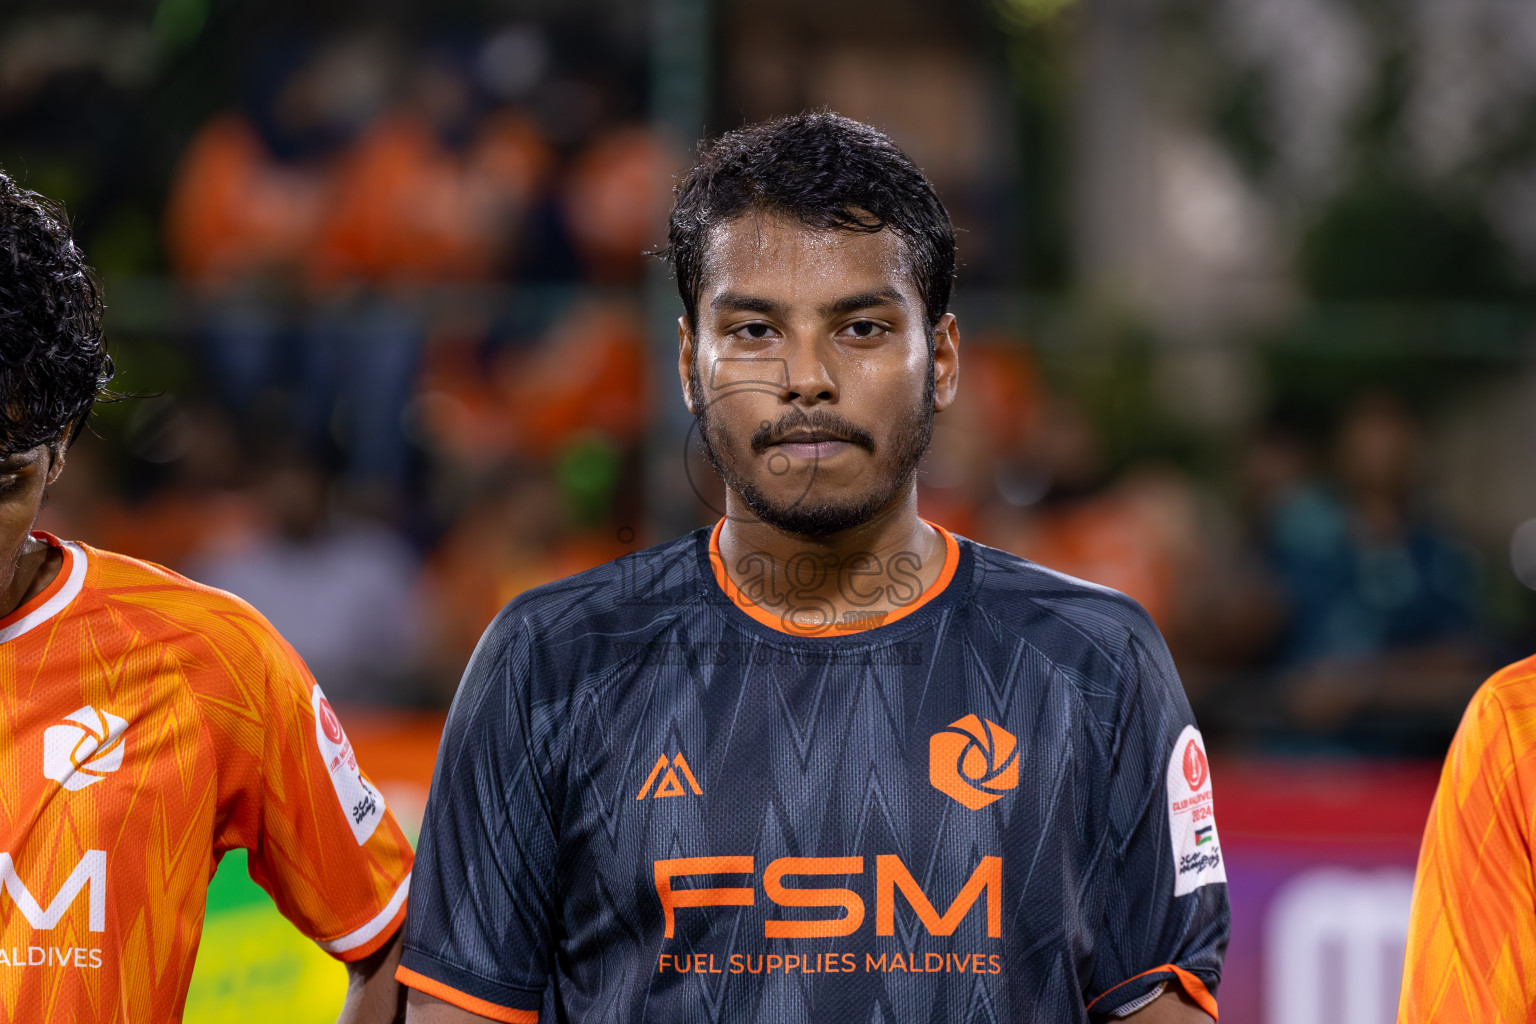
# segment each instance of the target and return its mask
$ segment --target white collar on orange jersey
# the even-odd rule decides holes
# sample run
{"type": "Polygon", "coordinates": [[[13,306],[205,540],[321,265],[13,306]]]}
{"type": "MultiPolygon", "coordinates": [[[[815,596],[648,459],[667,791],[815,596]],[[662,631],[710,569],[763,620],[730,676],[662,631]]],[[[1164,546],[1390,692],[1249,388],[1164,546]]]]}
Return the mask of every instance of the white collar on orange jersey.
{"type": "Polygon", "coordinates": [[[32,535],[61,550],[64,561],[56,577],[45,590],[0,620],[0,643],[5,643],[22,635],[51,619],[71,603],[83,587],[87,569],[87,558],[83,548],[72,542],[62,541],[39,530],[32,535]]]}

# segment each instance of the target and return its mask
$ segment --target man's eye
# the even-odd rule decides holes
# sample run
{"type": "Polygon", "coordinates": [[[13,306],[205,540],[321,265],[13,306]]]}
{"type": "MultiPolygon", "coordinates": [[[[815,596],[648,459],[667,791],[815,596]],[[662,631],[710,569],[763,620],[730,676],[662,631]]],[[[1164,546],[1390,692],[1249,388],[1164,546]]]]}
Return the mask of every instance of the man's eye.
{"type": "Polygon", "coordinates": [[[882,326],[872,321],[863,320],[850,324],[848,329],[857,337],[862,338],[868,338],[874,336],[883,330],[882,326]]]}
{"type": "Polygon", "coordinates": [[[772,329],[769,325],[761,323],[752,323],[739,328],[735,333],[753,339],[762,339],[768,337],[771,333],[772,329]]]}

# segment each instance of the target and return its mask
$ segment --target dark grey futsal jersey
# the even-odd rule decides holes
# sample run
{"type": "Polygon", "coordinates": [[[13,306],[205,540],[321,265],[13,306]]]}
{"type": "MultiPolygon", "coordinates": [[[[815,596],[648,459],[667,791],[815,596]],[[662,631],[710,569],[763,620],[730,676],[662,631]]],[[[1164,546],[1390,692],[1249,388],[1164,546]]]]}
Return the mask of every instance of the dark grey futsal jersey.
{"type": "Polygon", "coordinates": [[[1130,599],[950,534],[945,575],[908,615],[866,631],[795,637],[738,608],[715,575],[716,545],[707,529],[525,594],[506,607],[480,640],[448,718],[419,844],[400,976],[407,984],[502,1021],[644,1022],[1072,1022],[1136,1010],[1168,983],[1181,984],[1211,1011],[1229,930],[1228,900],[1204,751],[1167,649],[1147,615],[1130,599]]]}

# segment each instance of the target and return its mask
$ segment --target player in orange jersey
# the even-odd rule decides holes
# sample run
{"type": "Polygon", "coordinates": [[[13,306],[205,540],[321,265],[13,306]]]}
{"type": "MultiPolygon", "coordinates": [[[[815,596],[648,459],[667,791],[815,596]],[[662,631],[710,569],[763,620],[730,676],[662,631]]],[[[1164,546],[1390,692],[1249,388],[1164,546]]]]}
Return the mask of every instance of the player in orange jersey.
{"type": "Polygon", "coordinates": [[[242,601],[147,563],[32,531],[47,488],[61,473],[67,448],[112,373],[102,342],[100,298],[59,210],[0,174],[0,1021],[132,1024],[180,1020],[202,926],[208,881],[224,851],[248,849],[251,874],[297,927],[349,967],[351,981],[343,1021],[395,1021],[404,1008],[394,976],[413,851],[378,793],[361,773],[341,725],[300,659],[261,616],[242,601]]]}
{"type": "Polygon", "coordinates": [[[1536,657],[1502,669],[1482,686],[1466,711],[1447,758],[1424,838],[1416,877],[1398,1024],[1501,1024],[1536,1020],[1536,782],[1536,657]]]}

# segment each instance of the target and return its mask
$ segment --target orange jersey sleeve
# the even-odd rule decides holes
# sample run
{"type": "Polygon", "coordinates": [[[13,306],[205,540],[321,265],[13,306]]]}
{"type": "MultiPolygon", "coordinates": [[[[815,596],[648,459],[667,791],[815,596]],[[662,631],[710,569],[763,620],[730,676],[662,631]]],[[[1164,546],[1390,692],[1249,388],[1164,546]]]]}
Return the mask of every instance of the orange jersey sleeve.
{"type": "Polygon", "coordinates": [[[1501,670],[1479,690],[1466,711],[1446,761],[1425,834],[1417,871],[1398,1020],[1402,1024],[1492,1024],[1536,1020],[1536,883],[1533,879],[1533,796],[1536,792],[1536,657],[1501,670]]]}
{"type": "MultiPolygon", "coordinates": [[[[253,706],[261,709],[260,734],[225,746],[241,762],[238,774],[248,789],[234,798],[243,807],[259,804],[224,841],[225,847],[247,847],[251,877],[270,893],[282,913],[305,934],[338,958],[348,962],[366,957],[394,935],[404,917],[412,855],[410,845],[376,789],[363,772],[337,716],[300,658],[260,614],[247,607],[244,614],[229,619],[260,659],[251,670],[253,706]]],[[[243,723],[233,723],[232,736],[244,733],[243,723]]]]}

